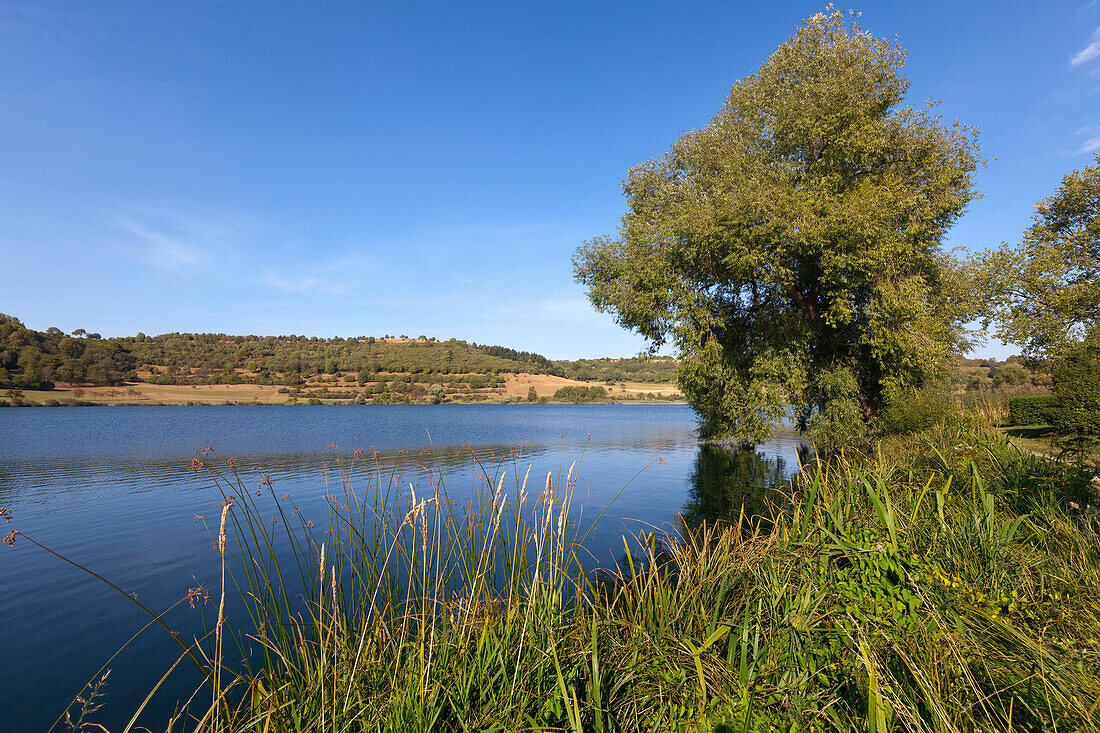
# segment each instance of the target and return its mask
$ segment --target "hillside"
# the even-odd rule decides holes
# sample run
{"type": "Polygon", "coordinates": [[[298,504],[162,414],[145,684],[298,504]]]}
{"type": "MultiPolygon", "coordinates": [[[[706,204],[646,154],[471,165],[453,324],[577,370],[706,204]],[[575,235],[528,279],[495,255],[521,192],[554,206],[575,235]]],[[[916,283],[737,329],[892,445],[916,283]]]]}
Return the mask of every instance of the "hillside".
{"type": "Polygon", "coordinates": [[[614,358],[584,359],[572,361],[554,361],[555,373],[577,381],[594,381],[610,383],[637,382],[675,384],[679,362],[675,359],[668,357],[653,357],[641,355],[627,358],[614,358]]]}
{"type": "Polygon", "coordinates": [[[41,332],[26,328],[17,318],[0,315],[0,389],[37,391],[26,397],[35,402],[149,403],[300,402],[413,403],[417,402],[555,400],[570,402],[596,402],[620,399],[678,399],[674,387],[675,359],[641,357],[554,362],[541,355],[504,347],[422,336],[333,338],[178,333],[109,338],[80,330],[67,334],[54,327],[41,332]],[[585,387],[585,382],[601,382],[600,386],[585,387]]]}

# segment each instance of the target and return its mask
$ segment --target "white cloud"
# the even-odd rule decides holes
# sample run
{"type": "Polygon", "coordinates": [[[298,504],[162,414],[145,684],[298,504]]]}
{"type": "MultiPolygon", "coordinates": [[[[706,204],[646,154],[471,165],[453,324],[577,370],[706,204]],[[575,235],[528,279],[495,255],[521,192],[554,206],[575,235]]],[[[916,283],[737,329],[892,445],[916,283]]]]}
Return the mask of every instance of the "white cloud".
{"type": "Polygon", "coordinates": [[[378,269],[377,264],[371,256],[357,253],[330,256],[322,263],[317,263],[307,268],[297,267],[291,272],[286,266],[279,268],[268,267],[262,279],[263,284],[272,289],[286,293],[299,295],[316,294],[331,296],[340,296],[349,294],[358,286],[370,281],[378,269]]]}
{"type": "Polygon", "coordinates": [[[352,292],[371,277],[377,269],[374,259],[353,242],[339,252],[315,259],[301,247],[277,244],[282,237],[263,221],[249,216],[216,211],[197,214],[185,209],[127,206],[95,210],[114,229],[111,244],[137,262],[189,278],[195,276],[237,289],[262,289],[286,295],[342,296],[352,292]]]}
{"type": "Polygon", "coordinates": [[[210,252],[192,241],[185,235],[173,234],[151,227],[147,224],[127,217],[116,217],[112,222],[116,228],[131,235],[130,242],[122,247],[136,257],[158,268],[184,274],[211,263],[212,258],[210,252]]]}
{"type": "Polygon", "coordinates": [[[227,276],[242,260],[241,244],[260,231],[259,225],[248,218],[223,214],[197,214],[191,211],[173,208],[126,205],[108,207],[88,207],[91,211],[107,223],[114,231],[109,243],[133,259],[162,270],[186,276],[199,273],[205,278],[227,276]]]}
{"type": "Polygon", "coordinates": [[[1100,27],[1092,35],[1092,41],[1072,58],[1070,62],[1072,66],[1078,66],[1100,55],[1100,27]]]}
{"type": "Polygon", "coordinates": [[[1081,146],[1077,151],[1077,153],[1087,153],[1100,150],[1100,136],[1096,136],[1085,140],[1081,146]]]}
{"type": "Polygon", "coordinates": [[[264,284],[273,289],[292,294],[300,295],[314,293],[329,295],[344,295],[350,290],[350,284],[346,282],[330,280],[318,275],[285,276],[269,270],[264,277],[264,284]]]}

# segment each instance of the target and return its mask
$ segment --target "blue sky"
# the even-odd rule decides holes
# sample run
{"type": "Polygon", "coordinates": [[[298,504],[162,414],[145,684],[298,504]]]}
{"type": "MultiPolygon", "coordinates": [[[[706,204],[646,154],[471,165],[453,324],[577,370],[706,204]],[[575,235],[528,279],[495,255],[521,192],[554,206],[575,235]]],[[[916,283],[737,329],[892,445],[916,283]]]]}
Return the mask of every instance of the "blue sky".
{"type": "MultiPolygon", "coordinates": [[[[645,344],[590,308],[572,277],[570,256],[581,240],[615,230],[624,206],[620,185],[630,167],[667,150],[682,130],[705,126],[736,79],[752,72],[803,18],[824,9],[824,3],[520,3],[190,3],[116,2],[14,3],[0,2],[0,309],[36,328],[86,329],[108,335],[185,331],[332,336],[422,334],[507,345],[560,358],[631,355],[645,344]]],[[[1100,149],[1100,1],[1081,2],[863,2],[861,24],[879,36],[898,36],[908,50],[912,100],[940,98],[943,118],[978,125],[987,166],[977,178],[983,194],[950,235],[953,247],[980,249],[1020,237],[1036,202],[1100,149]]],[[[1012,351],[992,343],[979,352],[1005,356],[1012,351]]]]}

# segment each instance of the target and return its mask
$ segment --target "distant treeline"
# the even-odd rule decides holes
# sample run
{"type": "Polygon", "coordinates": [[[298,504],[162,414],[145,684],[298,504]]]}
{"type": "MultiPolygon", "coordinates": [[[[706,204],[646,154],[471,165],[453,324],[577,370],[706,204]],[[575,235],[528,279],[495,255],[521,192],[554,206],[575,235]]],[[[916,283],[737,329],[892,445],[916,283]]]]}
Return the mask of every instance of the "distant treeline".
{"type": "Polygon", "coordinates": [[[108,338],[79,329],[70,334],[53,327],[41,332],[26,328],[18,319],[0,313],[0,388],[50,389],[58,382],[82,385],[118,385],[128,380],[164,384],[256,383],[295,386],[312,377],[325,374],[356,374],[360,384],[377,380],[373,374],[476,374],[535,373],[611,383],[622,381],[671,382],[675,376],[675,360],[643,357],[553,362],[540,354],[492,345],[481,345],[457,339],[374,337],[333,338],[180,333],[150,336],[140,333],[132,337],[108,338]]]}
{"type": "Polygon", "coordinates": [[[44,333],[28,329],[15,318],[0,314],[0,388],[21,387],[31,389],[52,389],[56,380],[78,384],[117,385],[133,372],[137,362],[133,354],[117,340],[103,339],[97,334],[87,334],[82,329],[69,335],[56,328],[49,328],[44,333]]]}
{"type": "Polygon", "coordinates": [[[625,358],[608,358],[567,361],[555,361],[554,365],[562,370],[560,376],[582,381],[597,381],[613,384],[621,382],[676,383],[679,362],[674,358],[640,355],[635,357],[625,358]]]}
{"type": "Polygon", "coordinates": [[[955,380],[957,384],[964,386],[967,391],[986,390],[990,389],[1010,392],[1027,391],[1033,389],[1048,390],[1052,383],[1050,374],[1033,370],[1026,359],[1019,356],[1011,356],[1002,361],[992,358],[969,358],[958,356],[956,360],[955,380]]]}

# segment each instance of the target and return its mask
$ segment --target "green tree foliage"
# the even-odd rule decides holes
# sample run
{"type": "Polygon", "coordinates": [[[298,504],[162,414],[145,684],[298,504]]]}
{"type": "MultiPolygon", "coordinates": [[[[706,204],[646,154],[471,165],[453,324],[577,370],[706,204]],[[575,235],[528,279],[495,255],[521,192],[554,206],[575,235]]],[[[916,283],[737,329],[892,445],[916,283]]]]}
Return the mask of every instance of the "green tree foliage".
{"type": "Polygon", "coordinates": [[[40,333],[27,328],[18,320],[0,313],[0,386],[46,388],[55,381],[97,385],[118,384],[133,374],[138,365],[152,372],[145,376],[146,382],[172,384],[233,383],[244,382],[298,386],[303,380],[324,375],[356,374],[361,386],[386,374],[434,374],[475,375],[472,379],[484,388],[485,375],[509,373],[548,373],[562,375],[562,369],[541,355],[495,346],[480,346],[457,340],[442,342],[430,339],[396,342],[369,337],[324,339],[295,336],[267,337],[185,333],[103,339],[96,334],[66,335],[56,328],[40,333]]]}
{"type": "Polygon", "coordinates": [[[57,381],[97,385],[120,385],[135,366],[135,357],[113,340],[103,340],[96,333],[76,338],[68,336],[55,327],[41,333],[27,328],[17,318],[0,314],[0,371],[0,387],[21,387],[27,389],[51,389],[57,381]]]}
{"type": "Polygon", "coordinates": [[[536,389],[532,384],[529,388],[527,395],[527,402],[536,402],[538,398],[536,389]]]}
{"type": "Polygon", "coordinates": [[[1018,245],[1003,244],[999,249],[977,256],[972,263],[978,291],[987,298],[985,317],[996,325],[995,334],[1000,340],[1022,346],[1026,355],[1040,361],[1050,360],[1070,346],[1091,338],[1100,339],[1100,153],[1093,164],[1066,176],[1056,192],[1038,203],[1033,222],[1018,245]]]}
{"type": "Polygon", "coordinates": [[[596,237],[577,249],[574,272],[595,305],[658,346],[670,341],[680,353],[679,385],[701,418],[701,433],[750,443],[766,439],[786,402],[798,406],[799,425],[819,441],[844,441],[877,415],[891,392],[919,387],[942,376],[947,358],[962,345],[964,314],[951,296],[958,278],[954,263],[941,250],[942,237],[974,196],[972,177],[978,161],[974,132],[966,127],[942,125],[929,105],[901,106],[909,84],[900,73],[905,55],[898,43],[875,38],[837,12],[810,17],[754,74],[735,83],[723,107],[705,128],[683,134],[667,154],[633,169],[623,187],[629,203],[616,238],[596,237]]]}
{"type": "Polygon", "coordinates": [[[1083,344],[1068,350],[1056,361],[1053,373],[1054,388],[1061,407],[1056,411],[1054,421],[1060,432],[1066,435],[1100,436],[1100,345],[1083,344]]]}
{"type": "Polygon", "coordinates": [[[554,394],[554,399],[577,403],[585,403],[602,402],[608,400],[608,394],[605,388],[601,386],[594,386],[588,387],[571,385],[558,389],[554,394]]]}
{"type": "Polygon", "coordinates": [[[1008,393],[1022,392],[1034,387],[1046,387],[1050,385],[1050,374],[1032,371],[1024,358],[1020,356],[1011,356],[1002,362],[992,358],[969,358],[959,355],[955,357],[954,378],[956,384],[964,386],[968,391],[981,390],[996,390],[1008,393]]]}
{"type": "Polygon", "coordinates": [[[561,376],[580,381],[629,381],[655,383],[675,383],[679,364],[677,360],[669,357],[652,356],[643,354],[635,357],[623,358],[608,358],[554,361],[554,365],[561,370],[561,376]]]}
{"type": "Polygon", "coordinates": [[[414,402],[483,401],[496,398],[482,390],[501,387],[507,373],[562,373],[562,367],[539,355],[502,347],[480,345],[454,339],[440,342],[433,338],[399,341],[369,337],[324,339],[300,336],[269,337],[184,333],[104,339],[95,334],[67,335],[55,327],[41,333],[27,328],[15,318],[0,315],[0,389],[40,389],[53,387],[52,380],[84,385],[119,384],[125,379],[164,384],[254,383],[280,385],[291,402],[346,400],[354,403],[405,404],[414,402]],[[357,381],[361,389],[344,391],[357,381]]]}
{"type": "Polygon", "coordinates": [[[951,416],[956,410],[956,401],[954,396],[944,383],[935,383],[920,389],[909,389],[902,391],[889,401],[883,411],[879,421],[879,427],[884,433],[902,435],[917,433],[949,420],[951,416]]]}
{"type": "Polygon", "coordinates": [[[1004,386],[1019,386],[1029,383],[1030,374],[1028,370],[1021,364],[1017,362],[1008,362],[1001,366],[994,367],[989,370],[992,381],[992,386],[996,388],[1004,386]]]}

